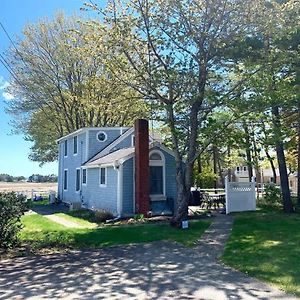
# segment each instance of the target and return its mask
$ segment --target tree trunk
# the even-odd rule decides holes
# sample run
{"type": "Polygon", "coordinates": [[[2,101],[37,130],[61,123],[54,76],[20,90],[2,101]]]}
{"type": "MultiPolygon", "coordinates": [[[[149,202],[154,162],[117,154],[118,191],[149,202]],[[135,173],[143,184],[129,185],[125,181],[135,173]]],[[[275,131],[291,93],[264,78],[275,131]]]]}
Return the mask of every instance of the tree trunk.
{"type": "MultiPolygon", "coordinates": [[[[232,171],[230,166],[229,165],[227,172],[228,177],[229,181],[232,181],[232,171]]],[[[227,150],[227,154],[229,160],[231,156],[231,154],[230,147],[228,145],[227,150]]]]}
{"type": "Polygon", "coordinates": [[[192,169],[192,165],[188,164],[186,164],[184,168],[182,162],[176,162],[176,172],[177,192],[177,196],[175,206],[175,212],[176,212],[170,222],[171,226],[177,227],[181,227],[181,221],[183,220],[187,220],[188,216],[188,205],[190,194],[191,186],[187,181],[187,174],[184,172],[190,172],[191,174],[192,169]]]}
{"type": "MultiPolygon", "coordinates": [[[[198,174],[201,174],[202,172],[202,166],[201,155],[199,155],[197,159],[197,166],[198,174]]],[[[200,179],[198,183],[199,183],[199,187],[202,188],[202,179],[200,179]]]]}
{"type": "Polygon", "coordinates": [[[259,154],[257,149],[255,137],[253,132],[253,151],[254,157],[253,157],[255,172],[256,181],[257,193],[257,200],[259,200],[259,193],[261,187],[262,189],[262,181],[261,170],[259,164],[259,154]]]}
{"type": "Polygon", "coordinates": [[[298,125],[297,123],[298,145],[297,162],[297,202],[299,206],[300,204],[300,99],[298,102],[298,125]]]}
{"type": "MultiPolygon", "coordinates": [[[[213,170],[214,174],[217,174],[218,173],[217,166],[217,160],[218,152],[217,154],[218,150],[217,148],[214,144],[213,146],[213,170]]],[[[215,193],[217,193],[217,179],[215,179],[214,184],[215,193]]]]}
{"type": "Polygon", "coordinates": [[[248,173],[249,181],[251,181],[253,176],[252,164],[251,147],[250,136],[248,127],[245,121],[243,121],[243,127],[245,134],[245,138],[246,156],[247,161],[248,173]]]}
{"type": "Polygon", "coordinates": [[[266,155],[271,167],[273,175],[273,181],[275,185],[277,182],[277,177],[276,170],[273,159],[272,158],[269,153],[267,147],[265,150],[266,155]]]}
{"type": "Polygon", "coordinates": [[[277,105],[272,107],[273,123],[276,140],[276,151],[279,169],[280,177],[280,182],[283,200],[284,213],[285,212],[289,213],[293,212],[293,206],[292,204],[290,192],[288,178],[286,163],[284,151],[284,147],[282,139],[281,128],[279,109],[277,105]]]}

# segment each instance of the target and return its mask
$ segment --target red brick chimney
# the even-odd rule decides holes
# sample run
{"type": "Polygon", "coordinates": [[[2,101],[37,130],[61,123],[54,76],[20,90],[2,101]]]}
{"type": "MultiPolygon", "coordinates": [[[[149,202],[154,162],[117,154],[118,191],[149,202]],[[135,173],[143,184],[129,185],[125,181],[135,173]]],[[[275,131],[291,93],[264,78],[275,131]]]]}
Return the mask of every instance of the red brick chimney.
{"type": "Polygon", "coordinates": [[[140,214],[144,214],[144,216],[148,216],[150,206],[149,189],[149,136],[148,121],[143,119],[137,119],[135,122],[135,194],[136,208],[136,212],[140,214]]]}

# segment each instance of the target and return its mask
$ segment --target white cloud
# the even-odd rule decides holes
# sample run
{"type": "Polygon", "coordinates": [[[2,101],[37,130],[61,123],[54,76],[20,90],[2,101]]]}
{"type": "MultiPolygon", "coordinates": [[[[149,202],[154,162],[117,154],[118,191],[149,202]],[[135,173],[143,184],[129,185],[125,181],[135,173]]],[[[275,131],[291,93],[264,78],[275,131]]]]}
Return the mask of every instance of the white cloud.
{"type": "MultiPolygon", "coordinates": [[[[5,80],[1,75],[0,78],[0,90],[4,90],[9,86],[9,82],[5,80]]],[[[2,92],[2,95],[5,100],[10,100],[14,99],[14,96],[8,92],[4,92],[6,91],[2,92]]]]}
{"type": "Polygon", "coordinates": [[[5,100],[10,100],[14,99],[14,96],[11,94],[7,92],[3,92],[2,95],[5,100]]]}
{"type": "Polygon", "coordinates": [[[8,87],[9,86],[9,82],[5,80],[4,79],[1,75],[0,78],[0,90],[2,90],[8,87]]]}

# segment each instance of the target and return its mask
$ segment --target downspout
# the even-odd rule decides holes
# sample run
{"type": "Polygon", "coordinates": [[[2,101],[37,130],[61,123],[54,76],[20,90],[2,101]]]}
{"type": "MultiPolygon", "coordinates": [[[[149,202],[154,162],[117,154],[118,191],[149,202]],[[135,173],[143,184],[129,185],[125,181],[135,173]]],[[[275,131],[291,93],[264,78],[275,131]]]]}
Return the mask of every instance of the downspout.
{"type": "Polygon", "coordinates": [[[120,164],[115,164],[114,167],[117,170],[118,174],[117,192],[117,209],[118,217],[119,219],[122,215],[123,211],[123,165],[122,163],[120,164]]]}

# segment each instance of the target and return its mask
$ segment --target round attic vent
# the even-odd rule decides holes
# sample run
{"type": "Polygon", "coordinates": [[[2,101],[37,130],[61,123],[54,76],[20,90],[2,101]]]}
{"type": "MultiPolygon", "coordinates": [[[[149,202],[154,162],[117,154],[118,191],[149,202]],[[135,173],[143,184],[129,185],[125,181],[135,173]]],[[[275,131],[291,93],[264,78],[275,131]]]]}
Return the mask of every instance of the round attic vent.
{"type": "Polygon", "coordinates": [[[98,141],[103,142],[107,140],[107,134],[105,132],[101,131],[97,133],[97,137],[98,141]]]}

